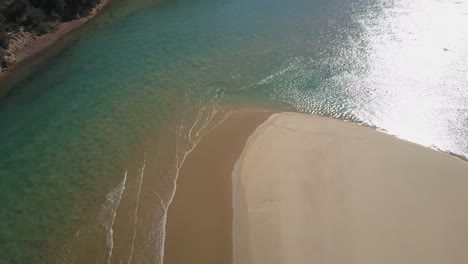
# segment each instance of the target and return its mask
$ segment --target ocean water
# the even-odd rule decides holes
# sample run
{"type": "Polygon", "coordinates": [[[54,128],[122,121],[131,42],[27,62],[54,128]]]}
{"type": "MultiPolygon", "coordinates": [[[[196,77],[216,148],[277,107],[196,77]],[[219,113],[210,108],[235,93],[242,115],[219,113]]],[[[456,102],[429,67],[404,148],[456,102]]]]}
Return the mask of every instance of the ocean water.
{"type": "Polygon", "coordinates": [[[302,112],[332,117],[371,126],[409,141],[468,157],[468,0],[432,0],[194,0],[137,1],[115,0],[101,16],[68,37],[41,58],[24,64],[10,79],[0,81],[0,89],[13,89],[0,105],[0,263],[160,263],[163,249],[165,213],[174,193],[177,172],[186,156],[208,129],[223,120],[232,108],[264,108],[302,112]]]}

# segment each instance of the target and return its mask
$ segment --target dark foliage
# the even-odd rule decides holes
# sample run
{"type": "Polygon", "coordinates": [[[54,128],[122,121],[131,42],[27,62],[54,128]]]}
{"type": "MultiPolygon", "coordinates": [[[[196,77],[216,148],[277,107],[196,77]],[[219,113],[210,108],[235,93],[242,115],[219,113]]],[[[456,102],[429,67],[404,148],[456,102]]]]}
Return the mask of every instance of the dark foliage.
{"type": "Polygon", "coordinates": [[[4,64],[2,49],[8,48],[9,37],[8,33],[17,31],[20,27],[24,27],[24,29],[38,35],[44,34],[48,32],[52,29],[55,22],[67,21],[88,15],[91,9],[98,4],[101,0],[0,0],[0,64],[4,64]]]}
{"type": "Polygon", "coordinates": [[[35,31],[39,36],[48,32],[50,27],[46,16],[41,9],[35,8],[28,8],[26,12],[23,25],[32,31],[35,31]]]}
{"type": "Polygon", "coordinates": [[[30,3],[26,0],[14,0],[5,7],[4,8],[4,15],[8,22],[12,24],[17,24],[22,18],[30,6],[30,3]]]}
{"type": "MultiPolygon", "coordinates": [[[[0,49],[6,49],[8,45],[8,37],[7,30],[5,26],[5,19],[1,14],[0,17],[0,49]]],[[[0,58],[1,60],[1,55],[0,58]]]]}
{"type": "Polygon", "coordinates": [[[5,30],[4,29],[0,27],[0,49],[6,49],[8,46],[9,39],[7,34],[5,30]]]}
{"type": "Polygon", "coordinates": [[[6,64],[6,60],[4,58],[4,51],[0,49],[0,69],[7,66],[6,64]]]}
{"type": "Polygon", "coordinates": [[[97,5],[100,0],[0,0],[0,30],[9,31],[15,31],[21,26],[30,31],[39,34],[46,33],[50,28],[51,23],[59,21],[68,21],[87,15],[91,9],[97,5]],[[4,21],[1,20],[3,17],[4,21]]]}

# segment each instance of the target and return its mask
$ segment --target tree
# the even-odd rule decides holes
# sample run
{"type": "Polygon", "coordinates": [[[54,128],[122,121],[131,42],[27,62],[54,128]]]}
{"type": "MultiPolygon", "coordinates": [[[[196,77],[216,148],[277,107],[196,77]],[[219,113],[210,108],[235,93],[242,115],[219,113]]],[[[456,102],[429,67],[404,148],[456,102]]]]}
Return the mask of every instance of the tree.
{"type": "Polygon", "coordinates": [[[44,34],[48,32],[50,27],[48,21],[47,23],[47,18],[41,9],[31,7],[26,11],[24,25],[30,28],[30,30],[34,30],[40,35],[44,34]]]}
{"type": "Polygon", "coordinates": [[[55,22],[60,22],[72,20],[78,17],[86,16],[94,6],[95,7],[101,0],[0,0],[0,48],[5,48],[8,46],[9,32],[16,32],[21,26],[27,30],[40,35],[49,32],[55,22]]]}
{"type": "MultiPolygon", "coordinates": [[[[5,19],[0,13],[0,49],[6,49],[8,46],[8,42],[9,38],[7,32],[7,31],[5,23],[5,19]]],[[[1,60],[1,56],[0,58],[1,60]]]]}
{"type": "Polygon", "coordinates": [[[0,26],[0,49],[6,49],[8,47],[9,39],[8,35],[2,26],[1,28],[0,26]]]}
{"type": "Polygon", "coordinates": [[[5,12],[5,16],[7,20],[11,22],[16,23],[22,19],[26,11],[30,6],[30,4],[28,0],[14,0],[6,7],[5,12]]]}
{"type": "Polygon", "coordinates": [[[0,73],[2,68],[6,68],[7,66],[7,60],[6,62],[4,51],[0,49],[0,73]]]}
{"type": "Polygon", "coordinates": [[[65,1],[66,0],[29,0],[32,6],[39,8],[48,16],[53,16],[60,17],[67,5],[65,1]]]}

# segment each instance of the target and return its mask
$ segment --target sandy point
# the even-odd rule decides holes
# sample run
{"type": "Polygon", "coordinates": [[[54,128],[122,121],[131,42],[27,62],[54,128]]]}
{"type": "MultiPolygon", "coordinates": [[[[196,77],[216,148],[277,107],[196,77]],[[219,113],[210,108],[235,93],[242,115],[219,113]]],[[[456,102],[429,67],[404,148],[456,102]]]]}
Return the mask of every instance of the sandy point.
{"type": "Polygon", "coordinates": [[[396,138],[369,128],[337,120],[295,113],[263,114],[244,112],[233,119],[229,118],[204,139],[188,158],[182,169],[174,201],[169,209],[165,258],[166,263],[273,263],[467,263],[468,256],[468,163],[455,157],[396,138]]]}

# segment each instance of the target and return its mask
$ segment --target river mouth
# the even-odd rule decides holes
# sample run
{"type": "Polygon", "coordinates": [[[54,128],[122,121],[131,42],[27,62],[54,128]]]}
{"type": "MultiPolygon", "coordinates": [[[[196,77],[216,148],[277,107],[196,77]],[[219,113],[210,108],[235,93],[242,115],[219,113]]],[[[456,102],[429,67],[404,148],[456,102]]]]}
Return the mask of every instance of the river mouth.
{"type": "Polygon", "coordinates": [[[468,32],[461,25],[468,25],[468,4],[464,2],[412,1],[303,1],[227,1],[223,0],[181,1],[134,1],[118,0],[95,20],[76,32],[58,49],[18,70],[10,84],[1,81],[0,86],[12,85],[12,92],[0,105],[0,203],[0,260],[9,263],[70,263],[80,260],[115,261],[116,253],[122,250],[122,260],[144,263],[139,257],[145,245],[156,252],[151,262],[155,262],[162,246],[161,225],[163,208],[160,202],[166,206],[174,183],[179,159],[194,143],[190,129],[193,125],[199,130],[215,109],[215,114],[208,127],[233,109],[255,108],[292,111],[326,116],[375,127],[409,141],[466,156],[468,152],[467,121],[468,32]],[[148,234],[148,242],[141,241],[143,233],[148,234]],[[94,243],[86,238],[96,235],[94,243]],[[154,198],[148,202],[144,198],[148,195],[154,198]]]}

